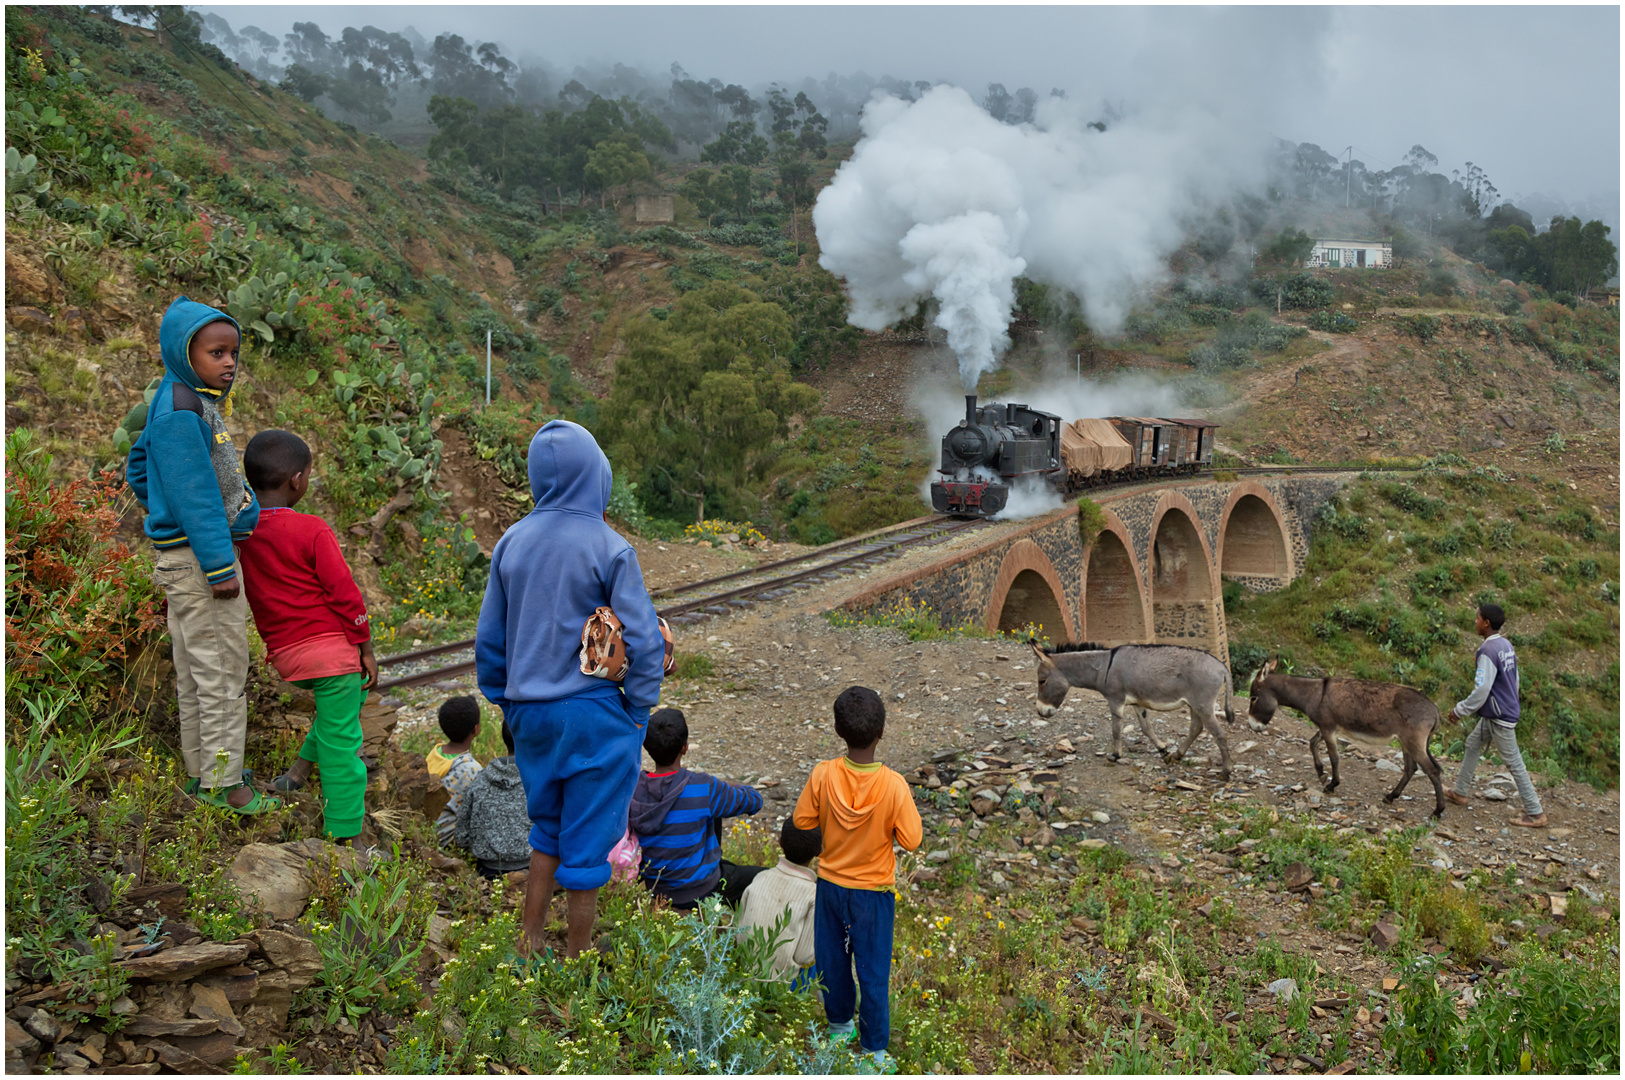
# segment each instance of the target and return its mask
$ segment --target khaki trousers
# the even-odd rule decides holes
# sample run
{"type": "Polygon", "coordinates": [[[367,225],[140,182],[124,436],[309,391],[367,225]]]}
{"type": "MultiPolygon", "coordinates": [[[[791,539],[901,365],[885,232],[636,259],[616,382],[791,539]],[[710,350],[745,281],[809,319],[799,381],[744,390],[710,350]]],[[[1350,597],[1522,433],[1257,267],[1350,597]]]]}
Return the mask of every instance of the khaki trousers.
{"type": "MultiPolygon", "coordinates": [[[[231,787],[241,783],[247,724],[245,687],[249,655],[246,628],[248,606],[242,590],[231,600],[216,599],[191,548],[183,547],[158,552],[154,572],[155,583],[164,590],[168,603],[167,621],[173,648],[183,758],[189,777],[198,778],[202,789],[231,787]]],[[[237,563],[238,583],[243,572],[237,563]]]]}

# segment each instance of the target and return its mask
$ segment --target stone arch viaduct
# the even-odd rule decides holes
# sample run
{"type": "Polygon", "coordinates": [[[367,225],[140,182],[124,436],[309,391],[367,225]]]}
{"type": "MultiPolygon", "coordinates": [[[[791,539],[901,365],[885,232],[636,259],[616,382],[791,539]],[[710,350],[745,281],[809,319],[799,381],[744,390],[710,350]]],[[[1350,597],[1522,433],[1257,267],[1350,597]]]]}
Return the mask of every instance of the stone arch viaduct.
{"type": "Polygon", "coordinates": [[[1229,663],[1221,584],[1225,577],[1257,592],[1282,588],[1300,573],[1307,557],[1311,522],[1316,512],[1347,481],[1347,477],[1320,475],[1221,482],[1199,480],[1095,497],[1104,514],[1104,524],[1085,537],[1074,503],[1030,520],[983,543],[873,584],[841,605],[856,614],[884,610],[906,600],[929,605],[947,626],[973,625],[989,630],[1018,630],[1032,623],[1054,642],[1153,642],[1187,645],[1202,649],[1229,663]]]}

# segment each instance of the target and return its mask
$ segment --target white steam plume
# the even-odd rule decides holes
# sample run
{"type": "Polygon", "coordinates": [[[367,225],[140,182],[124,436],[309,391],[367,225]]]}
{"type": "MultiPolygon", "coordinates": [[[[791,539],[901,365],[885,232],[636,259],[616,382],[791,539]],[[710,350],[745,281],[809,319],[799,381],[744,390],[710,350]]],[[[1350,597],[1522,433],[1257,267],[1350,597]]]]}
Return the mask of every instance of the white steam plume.
{"type": "Polygon", "coordinates": [[[877,95],[864,110],[861,141],[816,202],[813,214],[824,268],[845,279],[850,298],[849,322],[876,331],[911,315],[920,300],[936,299],[936,324],[946,332],[968,391],[1005,351],[1017,275],[1062,287],[1077,296],[1092,327],[1105,335],[1119,331],[1134,300],[1167,276],[1167,258],[1185,240],[1187,224],[1212,205],[1208,193],[1226,192],[1256,174],[1263,157],[1259,143],[1200,107],[1152,105],[1099,131],[1089,126],[1090,116],[1059,97],[1042,102],[1034,125],[1011,126],[994,120],[963,89],[943,84],[912,103],[877,95]]]}

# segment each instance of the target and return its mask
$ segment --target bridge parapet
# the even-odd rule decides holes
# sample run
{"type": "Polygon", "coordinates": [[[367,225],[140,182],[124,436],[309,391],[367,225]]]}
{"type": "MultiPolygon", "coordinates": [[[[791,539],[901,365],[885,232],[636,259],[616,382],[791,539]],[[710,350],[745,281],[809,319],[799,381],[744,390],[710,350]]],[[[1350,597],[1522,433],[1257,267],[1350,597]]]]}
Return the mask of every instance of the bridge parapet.
{"type": "Polygon", "coordinates": [[[876,583],[841,605],[856,615],[887,610],[907,601],[931,607],[946,626],[976,626],[990,631],[1040,623],[1051,641],[1161,641],[1200,647],[1228,661],[1220,579],[1228,577],[1257,592],[1283,588],[1301,573],[1307,559],[1314,515],[1354,473],[1222,482],[1193,481],[1098,498],[1106,520],[1100,534],[1081,538],[1076,510],[1071,504],[966,550],[876,583]]]}

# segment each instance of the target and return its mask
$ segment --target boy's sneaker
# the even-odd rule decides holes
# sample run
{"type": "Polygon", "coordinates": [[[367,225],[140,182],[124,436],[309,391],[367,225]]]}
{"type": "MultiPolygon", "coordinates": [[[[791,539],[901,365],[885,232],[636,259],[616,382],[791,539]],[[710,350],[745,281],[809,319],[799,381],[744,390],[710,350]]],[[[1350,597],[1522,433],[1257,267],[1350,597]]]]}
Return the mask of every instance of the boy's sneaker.
{"type": "Polygon", "coordinates": [[[892,1075],[897,1073],[898,1069],[896,1061],[885,1049],[872,1052],[867,1055],[881,1075],[892,1075]]]}
{"type": "Polygon", "coordinates": [[[830,1023],[827,1036],[829,1043],[837,1045],[848,1044],[854,1041],[857,1036],[855,1021],[848,1021],[843,1023],[830,1023]]]}

